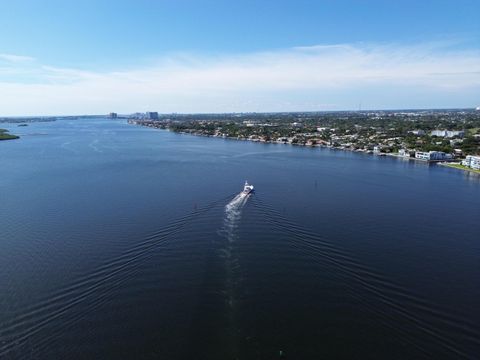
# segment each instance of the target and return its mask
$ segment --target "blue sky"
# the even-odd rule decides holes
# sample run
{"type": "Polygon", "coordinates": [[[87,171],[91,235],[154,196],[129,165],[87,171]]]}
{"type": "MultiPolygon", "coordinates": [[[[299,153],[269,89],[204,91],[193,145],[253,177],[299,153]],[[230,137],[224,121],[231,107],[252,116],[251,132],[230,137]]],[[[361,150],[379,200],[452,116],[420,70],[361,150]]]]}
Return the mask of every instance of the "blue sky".
{"type": "Polygon", "coordinates": [[[292,1],[145,1],[38,1],[0,1],[0,115],[11,115],[128,112],[152,110],[171,112],[277,111],[356,109],[361,102],[363,108],[472,107],[480,105],[480,0],[370,1],[366,0],[292,1]]]}

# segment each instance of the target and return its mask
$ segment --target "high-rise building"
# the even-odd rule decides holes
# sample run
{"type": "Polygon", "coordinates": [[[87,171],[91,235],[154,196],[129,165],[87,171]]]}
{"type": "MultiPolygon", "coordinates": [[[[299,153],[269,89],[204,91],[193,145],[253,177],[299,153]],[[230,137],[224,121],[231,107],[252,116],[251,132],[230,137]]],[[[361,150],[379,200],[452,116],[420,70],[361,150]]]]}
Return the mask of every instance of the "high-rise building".
{"type": "Polygon", "coordinates": [[[159,119],[158,112],[146,112],[146,118],[152,120],[157,120],[159,119]]]}
{"type": "Polygon", "coordinates": [[[112,113],[109,113],[109,118],[114,119],[116,119],[118,116],[118,114],[114,112],[110,112],[112,113]]]}

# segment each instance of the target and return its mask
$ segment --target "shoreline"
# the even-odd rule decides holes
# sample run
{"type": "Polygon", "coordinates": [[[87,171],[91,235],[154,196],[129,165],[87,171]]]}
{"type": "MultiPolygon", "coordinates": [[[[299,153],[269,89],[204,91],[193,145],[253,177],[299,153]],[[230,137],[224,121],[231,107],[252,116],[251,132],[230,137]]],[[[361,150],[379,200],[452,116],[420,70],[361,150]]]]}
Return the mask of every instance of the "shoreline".
{"type": "Polygon", "coordinates": [[[13,140],[14,140],[21,138],[17,135],[10,134],[8,130],[0,128],[0,141],[13,140]]]}
{"type": "MultiPolygon", "coordinates": [[[[396,153],[375,153],[372,151],[358,150],[341,147],[335,147],[330,145],[316,144],[309,144],[295,143],[272,141],[234,137],[210,135],[192,132],[179,131],[181,132],[173,131],[167,128],[153,127],[140,124],[133,122],[128,122],[129,124],[156,129],[157,130],[162,130],[177,134],[188,135],[202,137],[217,138],[226,140],[245,141],[256,143],[267,144],[284,145],[324,149],[345,151],[381,157],[390,157],[403,160],[415,161],[420,163],[433,164],[448,166],[448,162],[444,160],[425,160],[412,157],[403,156],[396,153]]],[[[473,173],[477,173],[476,170],[471,169],[473,173]]],[[[451,167],[461,170],[461,168],[451,167]]]]}
{"type": "Polygon", "coordinates": [[[437,164],[439,165],[454,169],[465,171],[476,174],[480,175],[480,170],[478,170],[472,169],[458,163],[446,163],[442,162],[437,164]]]}

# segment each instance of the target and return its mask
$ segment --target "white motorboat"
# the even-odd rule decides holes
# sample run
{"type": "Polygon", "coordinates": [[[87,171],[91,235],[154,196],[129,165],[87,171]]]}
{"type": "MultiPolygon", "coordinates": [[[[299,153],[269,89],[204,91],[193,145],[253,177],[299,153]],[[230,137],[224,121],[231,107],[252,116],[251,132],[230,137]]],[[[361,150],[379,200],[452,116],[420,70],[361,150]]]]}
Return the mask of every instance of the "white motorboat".
{"type": "Polygon", "coordinates": [[[245,180],[244,191],[243,189],[243,194],[247,195],[253,192],[254,191],[254,187],[253,185],[249,185],[247,180],[246,182],[245,180]]]}

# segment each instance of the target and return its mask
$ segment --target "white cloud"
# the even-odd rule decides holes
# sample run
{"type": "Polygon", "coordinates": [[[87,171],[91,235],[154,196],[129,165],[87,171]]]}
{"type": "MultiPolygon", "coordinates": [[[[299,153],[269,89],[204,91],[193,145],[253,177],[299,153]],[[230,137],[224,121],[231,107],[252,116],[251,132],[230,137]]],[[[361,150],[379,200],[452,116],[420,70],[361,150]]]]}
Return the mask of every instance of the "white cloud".
{"type": "Polygon", "coordinates": [[[14,60],[0,68],[0,115],[53,114],[128,112],[154,110],[165,112],[279,111],[354,108],[360,102],[381,108],[473,106],[480,91],[480,50],[458,50],[448,44],[427,43],[412,46],[361,44],[324,45],[238,55],[212,56],[179,55],[162,58],[155,64],[148,67],[111,72],[100,72],[60,68],[34,63],[14,60]]]}
{"type": "Polygon", "coordinates": [[[27,56],[23,56],[10,54],[0,54],[0,60],[1,60],[13,63],[26,62],[34,61],[35,59],[31,57],[27,56]]]}

